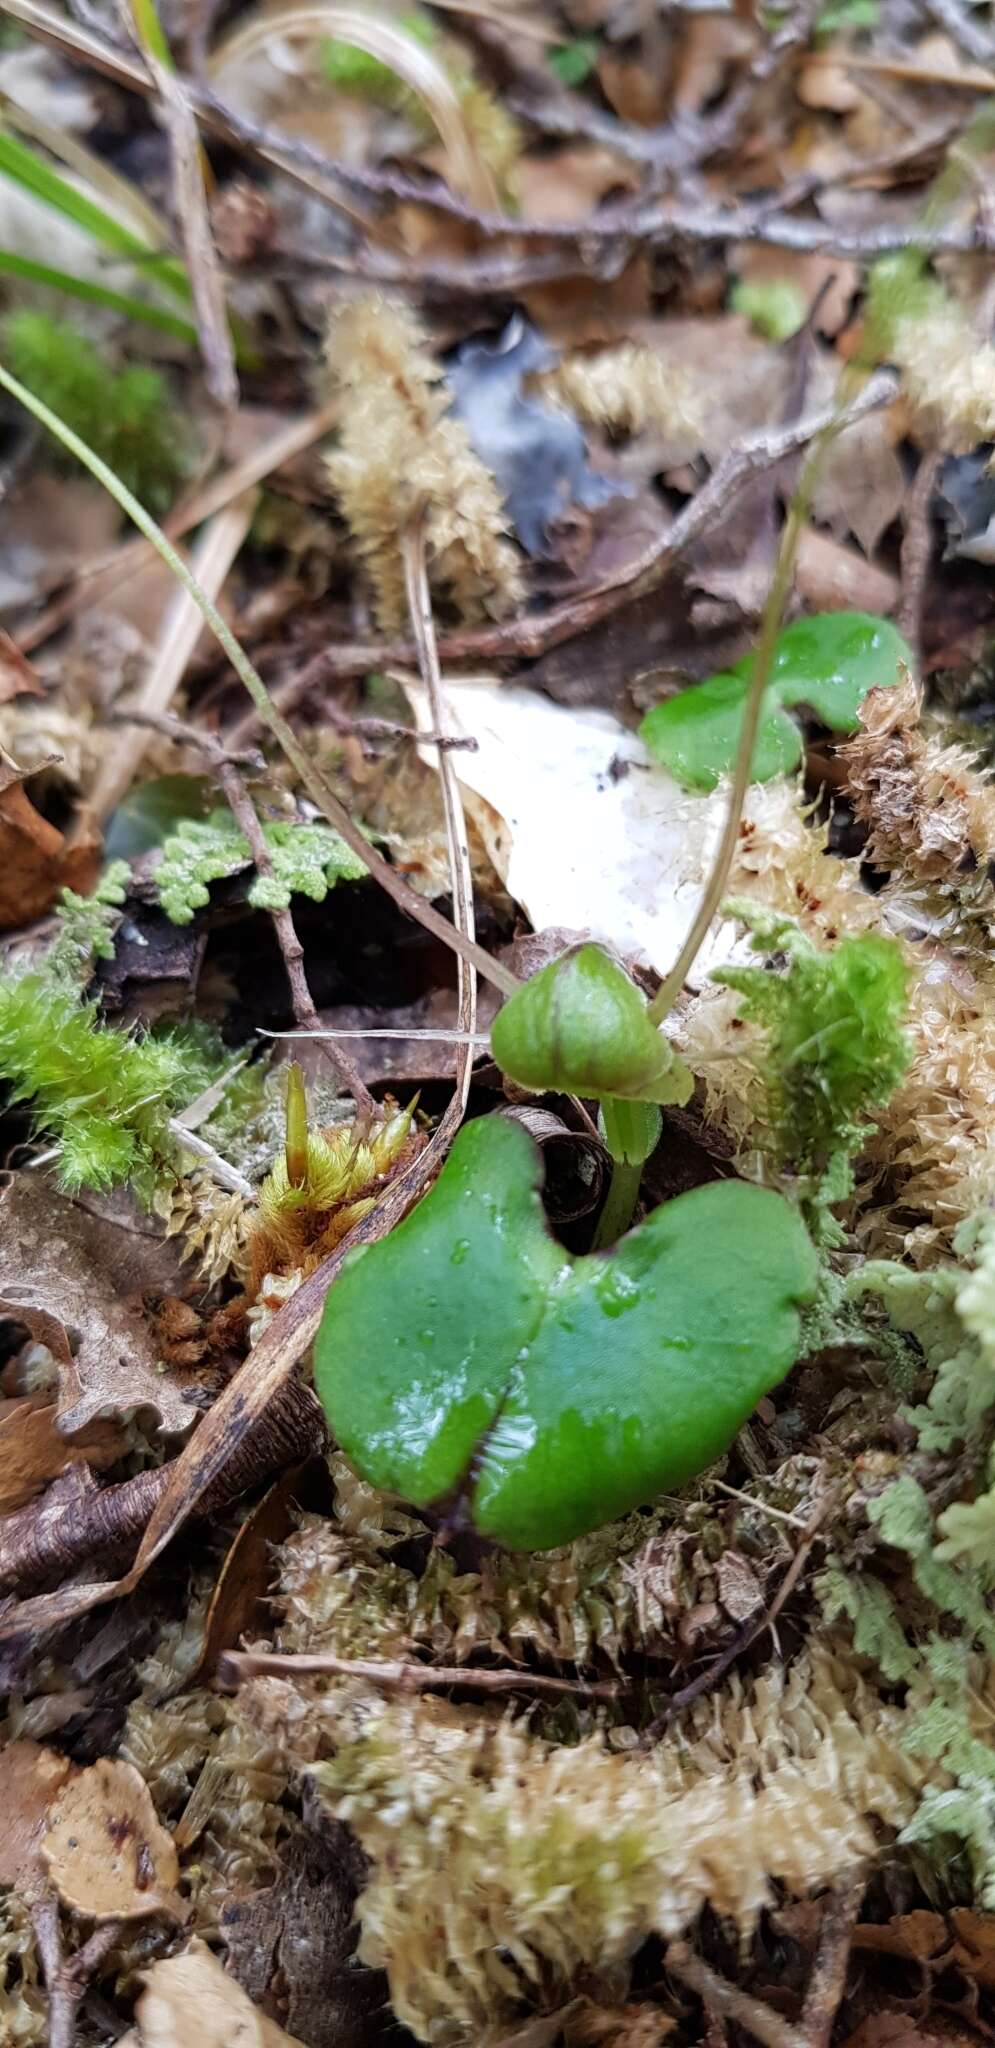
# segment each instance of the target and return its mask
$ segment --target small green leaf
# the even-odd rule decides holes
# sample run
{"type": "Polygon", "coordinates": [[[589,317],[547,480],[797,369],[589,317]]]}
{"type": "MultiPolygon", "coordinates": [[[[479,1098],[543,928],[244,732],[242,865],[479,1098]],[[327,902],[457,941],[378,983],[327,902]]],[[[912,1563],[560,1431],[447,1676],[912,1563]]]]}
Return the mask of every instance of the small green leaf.
{"type": "MultiPolygon", "coordinates": [[[[797,768],[803,755],[800,731],[783,707],[805,705],[832,731],[849,732],[857,728],[859,706],[872,686],[891,687],[913,660],[910,648],[893,624],[864,613],[843,611],[816,615],[793,623],[779,636],[752,763],[753,779],[762,782],[797,768]]],[[[754,657],[749,655],[731,670],[713,675],[649,711],[639,730],[646,745],[686,789],[709,792],[733,766],[754,657]]]]}
{"type": "Polygon", "coordinates": [[[530,979],[501,1009],[490,1032],[494,1059],[514,1081],[537,1092],[552,1090],[600,1100],[608,1097],[664,1103],[688,1101],[693,1085],[692,1076],[650,1019],[645,999],[629,978],[596,944],[586,944],[554,961],[530,979]]]}
{"type": "Polygon", "coordinates": [[[599,52],[598,40],[593,36],[574,38],[568,42],[551,47],[547,52],[547,61],[561,83],[573,89],[583,83],[590,75],[597,63],[599,52]]]}
{"type": "MultiPolygon", "coordinates": [[[[190,923],[196,910],[209,904],[209,884],[234,875],[251,863],[251,849],[228,810],[215,810],[206,818],[183,818],[164,843],[162,859],[154,875],[159,902],[174,924],[190,923]]],[[[270,911],[288,908],[293,893],[304,893],[320,904],[337,881],[364,879],[367,870],[337,833],[324,824],[277,820],[264,822],[262,829],[273,871],[271,876],[257,876],[247,891],[249,904],[270,911]]]]}
{"type": "Polygon", "coordinates": [[[641,1166],[651,1156],[659,1141],[662,1128],[662,1117],[659,1107],[654,1103],[621,1100],[617,1098],[605,1098],[601,1105],[599,1117],[599,1128],[613,1160],[626,1165],[641,1166]]]}
{"type": "Polygon", "coordinates": [[[797,333],[805,322],[808,301],[799,286],[786,277],[765,282],[740,280],[735,283],[730,295],[731,309],[745,316],[759,333],[772,342],[781,343],[797,333]]]}
{"type": "Polygon", "coordinates": [[[352,1256],[328,1297],[315,1351],[315,1381],[335,1435],[365,1478],[424,1507],[468,1491],[477,1528],[513,1549],[556,1547],[684,1482],[722,1453],[756,1404],[789,1371],[799,1343],[799,1306],[814,1296],[816,1256],[797,1214],[780,1196],[733,1180],[700,1188],[659,1208],[610,1255],[572,1259],[548,1234],[539,1197],[540,1154],[520,1126],[492,1117],[463,1128],[435,1188],[387,1239],[352,1256]]]}

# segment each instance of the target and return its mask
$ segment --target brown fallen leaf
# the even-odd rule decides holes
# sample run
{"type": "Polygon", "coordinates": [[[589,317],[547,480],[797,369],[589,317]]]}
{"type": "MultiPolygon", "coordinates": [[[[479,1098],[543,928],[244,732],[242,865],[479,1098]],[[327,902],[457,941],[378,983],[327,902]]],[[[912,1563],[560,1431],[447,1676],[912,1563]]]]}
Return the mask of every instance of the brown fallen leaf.
{"type": "Polygon", "coordinates": [[[40,1308],[64,1326],[70,1340],[57,1357],[60,1382],[58,1426],[61,1435],[75,1437],[97,1419],[153,1413],[161,1435],[186,1435],[197,1415],[183,1394],[190,1377],[162,1371],[155,1341],[139,1305],[142,1292],[182,1293],[177,1251],[146,1232],[139,1217],[131,1227],[90,1212],[36,1173],[19,1172],[0,1196],[0,1267],[4,1271],[7,1310],[23,1317],[40,1308]]]}
{"type": "Polygon", "coordinates": [[[81,1461],[100,1471],[120,1459],[127,1443],[120,1427],[111,1421],[95,1421],[70,1444],[57,1427],[57,1407],[53,1404],[26,1397],[0,1418],[0,1514],[8,1514],[27,1504],[70,1463],[81,1461]]]}
{"type": "Polygon", "coordinates": [[[303,2048],[300,2042],[259,2011],[234,1979],[223,1968],[203,1942],[195,1939],[181,1954],[156,1962],[145,1975],[145,1988],[138,2002],[136,2028],[119,2044],[119,2048],[303,2048]]]}
{"type": "Polygon", "coordinates": [[[986,1990],[995,1990],[995,1913],[974,1911],[968,1908],[957,1908],[952,1910],[949,1916],[956,1939],[953,1959],[966,1976],[986,1990]]]}
{"type": "Polygon", "coordinates": [[[184,1690],[214,1677],[218,1660],[223,1650],[235,1647],[259,1620],[274,1581],[274,1547],[285,1541],[297,1521],[300,1507],[330,1513],[333,1496],[328,1469],[325,1460],[316,1458],[286,1470],[243,1521],[224,1560],[208,1610],[201,1653],[193,1670],[183,1676],[184,1690]]]}
{"type": "Polygon", "coordinates": [[[100,866],[100,839],[87,838],[71,846],[64,835],[41,816],[29,799],[8,756],[4,754],[0,793],[0,930],[16,929],[47,913],[67,885],[84,894],[93,886],[100,866]]]}
{"type": "Polygon", "coordinates": [[[0,1885],[24,1889],[40,1864],[41,1844],[51,1805],[73,1769],[68,1759],[32,1740],[17,1740],[0,1750],[0,1808],[3,1814],[3,1828],[0,1832],[0,1885]]]}
{"type": "Polygon", "coordinates": [[[855,1929],[852,1941],[853,1949],[889,1955],[905,1960],[924,1963],[939,1955],[949,1946],[950,1934],[944,1916],[924,1909],[893,1917],[884,1924],[869,1923],[860,1925],[855,1929]]]}
{"type": "Polygon", "coordinates": [[[53,1803],[41,1849],[50,1880],[65,1906],[95,1921],[130,1920],[161,1912],[180,1922],[190,1910],[178,1893],[179,1863],[172,1837],[160,1824],[148,1789],[139,1771],[129,1763],[104,1758],[67,1781],[53,1803]]]}
{"type": "Polygon", "coordinates": [[[809,525],[801,530],[796,559],[795,584],[798,594],[813,611],[844,609],[864,610],[876,615],[887,615],[896,609],[900,593],[900,581],[890,573],[865,560],[863,555],[809,525]]]}

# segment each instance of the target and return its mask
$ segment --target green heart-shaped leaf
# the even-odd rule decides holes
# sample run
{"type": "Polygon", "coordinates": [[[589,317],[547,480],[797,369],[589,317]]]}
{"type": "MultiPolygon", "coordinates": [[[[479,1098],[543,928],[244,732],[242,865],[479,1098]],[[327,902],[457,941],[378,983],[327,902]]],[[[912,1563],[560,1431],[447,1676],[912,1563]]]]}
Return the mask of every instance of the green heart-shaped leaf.
{"type": "Polygon", "coordinates": [[[540,1154],[520,1126],[495,1117],[463,1128],[435,1188],[387,1239],[352,1256],[328,1296],[315,1350],[315,1382],[336,1438],[365,1478],[424,1507],[466,1490],[478,1529],[513,1549],[541,1549],[563,1544],[694,1476],[722,1453],[762,1395],[783,1379],[797,1354],[800,1304],[813,1298],[817,1269],[816,1255],[795,1211],[775,1193],[734,1181],[708,1185],[661,1206],[610,1255],[572,1258],[548,1234],[539,1197],[540,1154]]]}
{"type": "MultiPolygon", "coordinates": [[[[912,651],[892,623],[863,613],[846,611],[820,614],[794,622],[779,635],[752,763],[752,779],[763,782],[797,767],[802,757],[801,734],[783,707],[805,705],[833,732],[856,731],[859,707],[871,687],[894,685],[903,667],[912,666],[912,651]]],[[[710,791],[733,765],[755,656],[751,654],[730,670],[713,675],[650,710],[639,729],[646,746],[687,789],[710,791]]]]}
{"type": "Polygon", "coordinates": [[[519,1085],[541,1092],[549,1090],[602,1100],[609,1098],[683,1104],[693,1090],[693,1076],[649,1017],[646,1000],[626,974],[595,944],[586,944],[559,957],[528,980],[503,1006],[491,1028],[491,1047],[496,1062],[519,1085]]]}

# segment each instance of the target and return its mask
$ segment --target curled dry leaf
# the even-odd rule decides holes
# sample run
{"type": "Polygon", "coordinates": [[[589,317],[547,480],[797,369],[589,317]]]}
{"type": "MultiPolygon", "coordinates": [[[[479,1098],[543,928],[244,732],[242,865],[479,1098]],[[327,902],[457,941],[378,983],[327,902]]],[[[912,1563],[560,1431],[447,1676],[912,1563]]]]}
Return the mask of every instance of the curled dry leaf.
{"type": "Polygon", "coordinates": [[[156,1962],[146,1976],[146,1987],[138,2003],[137,2026],[120,2048],[190,2048],[193,2042],[200,2048],[301,2048],[301,2044],[261,2012],[200,1940],[194,1940],[181,1954],[156,1962]]]}
{"type": "Polygon", "coordinates": [[[111,1421],[95,1421],[71,1444],[57,1427],[57,1409],[54,1403],[40,1403],[31,1398],[20,1401],[0,1418],[0,1514],[8,1514],[27,1504],[70,1463],[81,1461],[100,1471],[111,1465],[123,1454],[124,1440],[121,1430],[111,1421]]]}
{"type": "Polygon", "coordinates": [[[96,1921],[139,1919],[161,1911],[181,1922],[189,1910],[177,1891],[179,1863],[172,1837],[160,1824],[146,1783],[134,1765],[104,1758],[67,1781],[53,1804],[41,1850],[51,1880],[65,1906],[96,1921]]]}
{"type": "Polygon", "coordinates": [[[76,1436],[99,1418],[153,1413],[161,1435],[187,1434],[196,1412],[184,1398],[184,1382],[161,1369],[157,1348],[138,1301],[143,1290],[172,1294],[182,1291],[177,1253],[141,1230],[91,1213],[35,1173],[16,1173],[0,1198],[0,1253],[8,1311],[24,1318],[39,1307],[65,1327],[69,1341],[57,1356],[60,1381],[58,1428],[64,1436],[76,1436]]]}
{"type": "Polygon", "coordinates": [[[4,1821],[0,1842],[0,1885],[25,1889],[39,1863],[41,1843],[51,1805],[71,1773],[72,1767],[67,1759],[30,1739],[10,1742],[0,1753],[0,1800],[4,1821]]]}
{"type": "Polygon", "coordinates": [[[18,929],[48,912],[65,886],[85,894],[92,887],[99,870],[101,845],[99,838],[86,834],[71,844],[65,835],[40,814],[25,792],[16,762],[0,747],[0,930],[18,929]]]}

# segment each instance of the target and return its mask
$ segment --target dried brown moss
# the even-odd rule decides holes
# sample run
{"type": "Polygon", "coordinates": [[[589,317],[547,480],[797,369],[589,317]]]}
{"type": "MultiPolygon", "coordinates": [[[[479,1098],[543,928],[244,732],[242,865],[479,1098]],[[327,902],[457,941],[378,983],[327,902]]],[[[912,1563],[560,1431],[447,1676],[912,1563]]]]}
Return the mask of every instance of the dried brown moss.
{"type": "Polygon", "coordinates": [[[449,413],[450,400],[420,324],[407,306],[373,295],[338,310],[329,332],[326,355],[333,388],[342,399],[339,446],[328,458],[329,477],[370,578],[379,624],[388,633],[400,629],[408,619],[400,536],[416,512],[424,510],[430,583],[465,620],[505,616],[522,600],[523,586],[519,560],[506,535],[508,522],[496,481],[472,449],[465,427],[449,413]]]}
{"type": "Polygon", "coordinates": [[[926,1770],[898,1747],[904,1721],[848,1665],[815,1648],[785,1672],[775,1664],[750,1686],[735,1677],[717,1697],[704,1700],[648,1755],[611,1750],[599,1736],[558,1748],[508,1717],[422,1698],[392,1700],[347,1687],[321,1694],[314,1685],[256,1680],[244,1705],[268,1739],[281,1732],[295,1756],[315,1756],[314,1782],[330,1810],[354,1829],[372,1864],[359,1905],[362,1960],[386,1968],[395,2012],[422,2039],[444,2045],[495,2037],[525,2012],[554,2006],[579,1978],[627,1961],[649,1933],[678,1934],[709,1904],[748,1932],[778,1884],[796,1898],[827,1882],[910,1821],[926,1770]]]}
{"type": "MultiPolygon", "coordinates": [[[[814,940],[829,944],[844,933],[877,930],[902,938],[911,970],[909,1024],[915,1054],[905,1079],[875,1122],[858,1167],[857,1189],[846,1215],[868,1251],[906,1254],[922,1264],[949,1253],[957,1225],[995,1192],[995,1133],[990,1112],[995,1093],[995,969],[980,946],[976,919],[974,942],[953,944],[942,914],[934,919],[927,900],[940,884],[932,872],[937,850],[914,831],[904,838],[891,806],[880,818],[892,859],[890,884],[876,896],[862,885],[859,863],[827,852],[825,828],[812,820],[793,785],[780,781],[752,788],[730,891],[792,915],[814,940]]],[[[729,1132],[745,1165],[755,1171],[762,1134],[761,1048],[738,1023],[735,994],[706,984],[680,1017],[675,1034],[682,1054],[702,1081],[707,1117],[729,1132]]],[[[976,834],[988,830],[991,800],[979,778],[959,761],[945,766],[960,793],[957,812],[976,834]]],[[[950,859],[944,902],[956,934],[962,930],[964,889],[972,884],[950,859]]],[[[927,742],[927,761],[955,752],[927,742]]]]}

